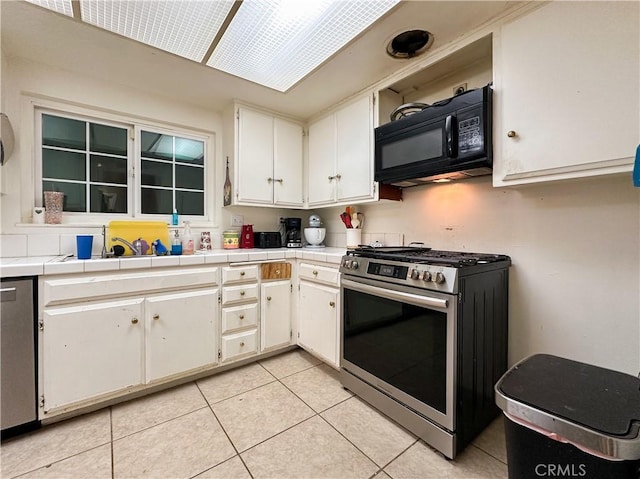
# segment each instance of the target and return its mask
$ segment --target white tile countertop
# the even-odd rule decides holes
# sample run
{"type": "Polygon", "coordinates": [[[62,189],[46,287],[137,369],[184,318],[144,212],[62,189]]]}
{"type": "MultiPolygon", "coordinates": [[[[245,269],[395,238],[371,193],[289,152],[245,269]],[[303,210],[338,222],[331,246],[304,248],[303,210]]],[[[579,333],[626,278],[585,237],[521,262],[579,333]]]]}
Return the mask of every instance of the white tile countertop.
{"type": "Polygon", "coordinates": [[[5,278],[23,276],[34,276],[60,274],[83,273],[136,269],[228,263],[263,261],[285,259],[301,259],[338,264],[345,253],[345,248],[325,247],[327,248],[303,248],[291,249],[285,248],[263,249],[220,249],[209,251],[205,253],[197,252],[193,255],[167,256],[152,256],[117,258],[101,258],[97,256],[89,260],[78,260],[67,255],[55,256],[39,256],[0,258],[0,277],[5,278]]]}

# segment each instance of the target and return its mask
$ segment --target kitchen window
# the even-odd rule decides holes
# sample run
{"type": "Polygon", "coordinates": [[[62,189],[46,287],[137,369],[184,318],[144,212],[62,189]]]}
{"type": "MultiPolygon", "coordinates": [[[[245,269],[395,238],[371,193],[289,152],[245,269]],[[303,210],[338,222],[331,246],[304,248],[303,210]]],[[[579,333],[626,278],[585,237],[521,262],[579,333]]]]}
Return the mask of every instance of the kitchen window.
{"type": "Polygon", "coordinates": [[[42,198],[44,191],[60,191],[64,193],[63,211],[70,215],[95,215],[108,214],[134,217],[155,215],[170,216],[175,208],[179,214],[187,217],[206,219],[207,182],[206,178],[208,137],[185,131],[179,131],[122,121],[106,120],[38,108],[37,113],[38,168],[36,198],[42,198]]]}

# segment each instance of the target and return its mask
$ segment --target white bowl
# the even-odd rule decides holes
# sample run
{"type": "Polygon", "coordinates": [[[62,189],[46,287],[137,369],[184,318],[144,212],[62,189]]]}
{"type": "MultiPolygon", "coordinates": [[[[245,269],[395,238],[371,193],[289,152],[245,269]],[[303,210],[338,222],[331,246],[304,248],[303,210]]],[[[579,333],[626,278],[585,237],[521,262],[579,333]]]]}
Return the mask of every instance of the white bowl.
{"type": "Polygon", "coordinates": [[[304,236],[307,243],[311,246],[317,246],[321,245],[325,238],[326,232],[326,228],[304,228],[304,236]]]}

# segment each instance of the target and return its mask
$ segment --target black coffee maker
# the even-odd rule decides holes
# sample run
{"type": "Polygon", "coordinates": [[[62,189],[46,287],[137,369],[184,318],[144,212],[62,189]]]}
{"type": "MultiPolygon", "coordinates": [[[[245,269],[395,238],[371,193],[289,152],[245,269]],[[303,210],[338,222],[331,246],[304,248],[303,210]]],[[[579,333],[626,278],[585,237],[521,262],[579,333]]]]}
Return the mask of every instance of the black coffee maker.
{"type": "Polygon", "coordinates": [[[302,227],[301,229],[302,222],[301,218],[284,218],[284,231],[283,246],[290,248],[298,248],[302,247],[302,227]]]}

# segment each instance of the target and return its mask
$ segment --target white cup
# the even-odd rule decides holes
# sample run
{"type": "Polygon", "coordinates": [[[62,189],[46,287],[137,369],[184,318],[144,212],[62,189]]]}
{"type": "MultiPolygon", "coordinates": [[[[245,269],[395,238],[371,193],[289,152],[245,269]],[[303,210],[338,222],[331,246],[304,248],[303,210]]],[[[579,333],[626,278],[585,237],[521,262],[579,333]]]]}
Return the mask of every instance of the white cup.
{"type": "Polygon", "coordinates": [[[357,248],[361,244],[362,230],[353,228],[346,228],[346,248],[357,248]]]}
{"type": "Polygon", "coordinates": [[[35,224],[44,224],[45,222],[45,208],[41,206],[39,207],[34,207],[32,213],[32,223],[35,224]]]}

